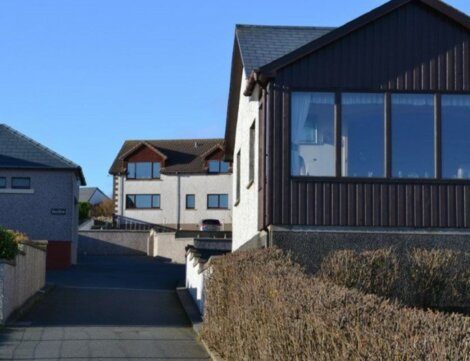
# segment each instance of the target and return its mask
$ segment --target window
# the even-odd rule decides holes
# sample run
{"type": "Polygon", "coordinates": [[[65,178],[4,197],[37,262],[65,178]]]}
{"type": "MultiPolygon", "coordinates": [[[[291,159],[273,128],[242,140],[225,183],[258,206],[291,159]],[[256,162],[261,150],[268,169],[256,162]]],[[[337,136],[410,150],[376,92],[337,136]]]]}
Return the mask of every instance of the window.
{"type": "Polygon", "coordinates": [[[2,188],[6,188],[6,178],[4,177],[0,177],[0,189],[2,188]]]}
{"type": "Polygon", "coordinates": [[[126,209],[160,209],[160,194],[139,194],[135,195],[126,195],[126,209]]]}
{"type": "Polygon", "coordinates": [[[238,151],[238,152],[236,156],[236,202],[237,204],[240,200],[240,196],[241,178],[241,151],[238,151]]]}
{"type": "Polygon", "coordinates": [[[292,92],[291,137],[291,174],[297,176],[335,176],[335,171],[334,110],[335,100],[335,95],[332,93],[318,93],[292,92]]]}
{"type": "Polygon", "coordinates": [[[249,141],[249,171],[249,184],[253,183],[254,182],[255,162],[255,123],[254,121],[251,127],[250,126],[249,141]]]}
{"type": "Polygon", "coordinates": [[[210,160],[208,163],[209,173],[228,173],[229,169],[229,163],[223,161],[215,160],[210,160]]]}
{"type": "Polygon", "coordinates": [[[461,179],[470,179],[470,95],[442,95],[442,174],[443,178],[461,179]]]}
{"type": "Polygon", "coordinates": [[[207,208],[210,209],[228,209],[228,195],[226,194],[208,194],[207,199],[207,208]]]}
{"type": "Polygon", "coordinates": [[[12,182],[11,186],[15,189],[30,189],[31,187],[31,181],[29,177],[13,177],[11,182],[12,182]]]}
{"type": "Polygon", "coordinates": [[[127,179],[160,179],[161,164],[158,162],[130,162],[127,166],[127,179]]]}
{"type": "Polygon", "coordinates": [[[186,209],[195,209],[195,195],[193,194],[187,194],[186,197],[186,209]]]}
{"type": "Polygon", "coordinates": [[[433,178],[435,166],[434,155],[434,96],[421,94],[392,94],[392,176],[400,178],[433,178]]]}
{"type": "Polygon", "coordinates": [[[342,141],[341,145],[342,153],[342,175],[350,177],[384,177],[384,114],[384,94],[346,93],[342,95],[342,141]]]}

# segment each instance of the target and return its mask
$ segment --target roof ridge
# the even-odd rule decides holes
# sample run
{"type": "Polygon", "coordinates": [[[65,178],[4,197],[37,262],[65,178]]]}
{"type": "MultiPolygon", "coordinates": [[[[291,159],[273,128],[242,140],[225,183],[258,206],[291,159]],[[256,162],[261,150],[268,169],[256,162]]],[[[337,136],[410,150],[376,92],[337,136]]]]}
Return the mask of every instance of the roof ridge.
{"type": "Polygon", "coordinates": [[[180,142],[201,141],[224,141],[224,138],[195,138],[191,139],[130,139],[123,141],[126,142],[180,142]]]}
{"type": "Polygon", "coordinates": [[[78,164],[77,164],[66,158],[49,148],[43,145],[22,133],[4,123],[0,123],[0,127],[2,127],[17,137],[18,137],[31,144],[37,148],[43,151],[47,152],[52,156],[76,168],[79,168],[78,164]]]}
{"type": "Polygon", "coordinates": [[[296,29],[315,30],[329,30],[337,28],[338,27],[332,26],[314,26],[282,25],[271,25],[251,24],[237,24],[235,25],[236,29],[241,28],[269,28],[290,29],[296,29]]]}

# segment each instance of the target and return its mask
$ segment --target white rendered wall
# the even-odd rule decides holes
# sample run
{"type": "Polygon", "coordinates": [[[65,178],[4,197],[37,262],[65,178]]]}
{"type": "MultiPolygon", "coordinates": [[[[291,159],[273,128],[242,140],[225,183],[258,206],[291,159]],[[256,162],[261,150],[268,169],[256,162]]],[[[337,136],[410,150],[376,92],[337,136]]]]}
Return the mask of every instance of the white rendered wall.
{"type": "Polygon", "coordinates": [[[186,256],[186,287],[195,302],[198,307],[200,314],[203,315],[204,311],[204,292],[205,274],[209,270],[201,271],[201,264],[198,263],[191,252],[188,252],[186,256]]]}
{"type": "Polygon", "coordinates": [[[258,233],[258,186],[259,182],[258,178],[259,170],[258,154],[259,132],[259,115],[258,86],[254,90],[252,96],[248,97],[243,95],[247,80],[245,79],[243,71],[237,124],[233,160],[233,194],[236,195],[236,182],[237,166],[236,162],[237,154],[241,149],[241,167],[240,199],[238,204],[233,206],[233,220],[232,224],[233,238],[233,250],[237,249],[252,238],[258,233]],[[249,157],[250,135],[250,128],[255,121],[255,163],[254,182],[248,189],[249,181],[249,157]]]}

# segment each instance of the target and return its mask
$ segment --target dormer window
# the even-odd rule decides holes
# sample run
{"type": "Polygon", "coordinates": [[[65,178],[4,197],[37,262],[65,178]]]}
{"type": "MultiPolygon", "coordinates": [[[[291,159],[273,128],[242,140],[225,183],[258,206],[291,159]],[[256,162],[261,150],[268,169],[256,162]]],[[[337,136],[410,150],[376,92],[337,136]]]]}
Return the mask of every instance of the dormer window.
{"type": "Polygon", "coordinates": [[[208,167],[209,173],[228,173],[229,169],[229,163],[223,161],[215,160],[210,160],[208,163],[208,167]]]}
{"type": "Polygon", "coordinates": [[[127,168],[127,179],[160,179],[161,166],[160,162],[129,162],[127,168]]]}

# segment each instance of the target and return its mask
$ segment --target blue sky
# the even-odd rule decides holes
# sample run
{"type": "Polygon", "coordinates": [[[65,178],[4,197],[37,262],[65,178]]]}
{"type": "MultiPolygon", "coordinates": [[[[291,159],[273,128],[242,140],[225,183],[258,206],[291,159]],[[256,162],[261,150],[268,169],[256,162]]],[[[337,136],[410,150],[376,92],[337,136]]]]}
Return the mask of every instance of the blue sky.
{"type": "MultiPolygon", "coordinates": [[[[379,0],[332,0],[328,1],[312,0],[236,0],[184,0],[178,1],[132,0],[0,0],[0,123],[6,123],[81,165],[90,186],[99,186],[107,193],[111,193],[111,180],[108,170],[124,139],[151,139],[213,137],[223,137],[224,133],[230,64],[235,24],[262,24],[338,26],[383,3],[379,0]]],[[[465,12],[470,14],[470,2],[466,0],[452,0],[447,2],[465,12]]]]}

